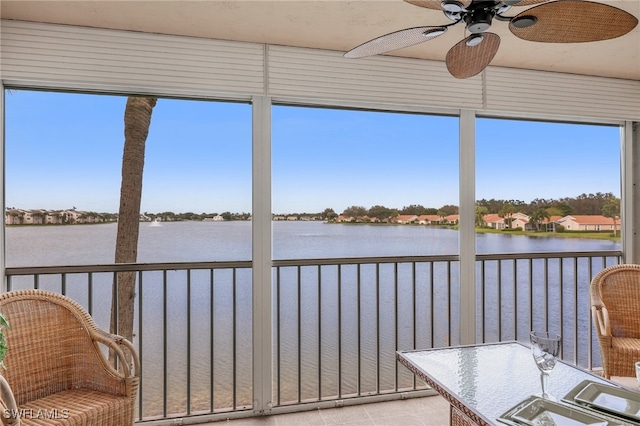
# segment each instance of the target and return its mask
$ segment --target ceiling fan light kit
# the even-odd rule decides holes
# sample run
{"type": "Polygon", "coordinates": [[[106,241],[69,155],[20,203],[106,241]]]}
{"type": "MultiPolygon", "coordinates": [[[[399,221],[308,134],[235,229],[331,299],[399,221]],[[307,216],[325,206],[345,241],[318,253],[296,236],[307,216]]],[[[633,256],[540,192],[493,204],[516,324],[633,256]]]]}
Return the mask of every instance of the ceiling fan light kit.
{"type": "Polygon", "coordinates": [[[464,8],[463,4],[458,1],[454,0],[446,0],[441,2],[441,6],[442,8],[445,12],[454,13],[458,13],[463,12],[464,8]]]}
{"type": "Polygon", "coordinates": [[[512,19],[510,23],[513,27],[520,29],[525,28],[527,28],[533,25],[537,22],[537,18],[534,16],[528,15],[524,15],[526,16],[519,16],[512,19]]]}
{"type": "Polygon", "coordinates": [[[620,37],[632,31],[638,24],[638,19],[629,13],[616,7],[587,0],[403,0],[410,4],[428,9],[441,10],[452,23],[446,25],[417,27],[398,31],[375,38],[356,47],[345,54],[345,58],[358,58],[382,54],[428,41],[445,33],[449,27],[462,23],[471,35],[456,44],[446,53],[446,67],[455,78],[469,78],[482,72],[494,58],[500,45],[500,36],[488,31],[495,20],[508,22],[510,33],[521,39],[534,42],[555,43],[572,43],[602,41],[620,37]],[[514,8],[533,6],[514,16],[504,16],[514,8]]]}
{"type": "Polygon", "coordinates": [[[466,39],[465,40],[467,46],[471,47],[476,46],[482,42],[484,38],[482,34],[475,34],[471,36],[470,36],[466,39]]]}

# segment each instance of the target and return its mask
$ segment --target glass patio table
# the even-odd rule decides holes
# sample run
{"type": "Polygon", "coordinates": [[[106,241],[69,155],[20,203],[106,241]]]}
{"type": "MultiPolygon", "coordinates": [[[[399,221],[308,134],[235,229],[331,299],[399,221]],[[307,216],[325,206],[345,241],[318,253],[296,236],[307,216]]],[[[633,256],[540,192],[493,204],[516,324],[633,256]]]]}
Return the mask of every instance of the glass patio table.
{"type": "MultiPolygon", "coordinates": [[[[497,419],[507,411],[533,395],[541,394],[540,373],[534,361],[529,347],[517,342],[508,342],[423,350],[397,351],[397,360],[449,401],[451,407],[450,414],[450,424],[455,426],[468,425],[502,425],[497,419]]],[[[549,375],[549,394],[558,401],[585,380],[612,385],[613,383],[572,365],[559,361],[549,375]]]]}

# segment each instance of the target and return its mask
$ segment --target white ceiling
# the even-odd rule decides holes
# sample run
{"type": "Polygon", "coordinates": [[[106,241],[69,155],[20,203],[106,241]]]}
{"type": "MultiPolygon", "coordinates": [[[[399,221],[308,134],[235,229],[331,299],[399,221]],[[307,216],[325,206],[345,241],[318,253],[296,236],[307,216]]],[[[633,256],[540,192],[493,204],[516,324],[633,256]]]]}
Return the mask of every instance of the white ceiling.
{"type": "MultiPolygon", "coordinates": [[[[88,1],[84,0],[64,1],[0,0],[0,16],[4,19],[11,19],[168,34],[345,51],[378,36],[401,29],[418,26],[446,24],[451,22],[439,11],[417,7],[400,0],[362,0],[356,1],[334,0],[199,0],[88,1]]],[[[528,42],[517,38],[509,32],[507,23],[495,21],[490,30],[501,37],[500,50],[490,65],[640,80],[640,25],[625,36],[608,41],[574,44],[552,44],[528,42]]],[[[438,60],[443,60],[449,48],[465,37],[463,25],[457,25],[442,36],[422,44],[391,53],[398,56],[438,60]]],[[[599,1],[615,6],[640,18],[640,0],[599,1]]],[[[516,13],[526,9],[519,7],[513,9],[516,13]]]]}

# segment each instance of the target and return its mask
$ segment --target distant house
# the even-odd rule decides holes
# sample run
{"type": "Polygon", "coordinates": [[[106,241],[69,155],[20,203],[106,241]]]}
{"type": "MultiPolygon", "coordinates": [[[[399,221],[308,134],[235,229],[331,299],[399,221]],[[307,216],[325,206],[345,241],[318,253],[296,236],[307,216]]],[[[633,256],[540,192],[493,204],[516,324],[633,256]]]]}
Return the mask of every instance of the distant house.
{"type": "Polygon", "coordinates": [[[614,222],[613,219],[600,215],[568,215],[558,220],[557,223],[563,226],[566,230],[575,231],[612,231],[620,229],[620,221],[619,219],[614,222]]]}
{"type": "Polygon", "coordinates": [[[522,213],[516,213],[511,216],[511,229],[515,229],[519,228],[525,230],[529,230],[536,229],[534,225],[530,223],[530,217],[522,213]]]}
{"type": "Polygon", "coordinates": [[[6,209],[5,214],[5,224],[9,225],[22,224],[24,223],[24,219],[26,212],[25,210],[17,209],[6,209]]]}
{"type": "Polygon", "coordinates": [[[33,215],[31,211],[29,210],[25,210],[23,215],[22,222],[24,224],[33,224],[33,215]]]}
{"type": "Polygon", "coordinates": [[[484,226],[495,229],[504,229],[505,227],[505,220],[497,214],[493,213],[489,214],[487,214],[483,216],[483,218],[484,226]]]}
{"type": "Polygon", "coordinates": [[[459,221],[459,215],[455,214],[456,215],[449,215],[445,217],[444,218],[444,223],[454,225],[458,223],[459,221]]]}
{"type": "Polygon", "coordinates": [[[417,217],[417,223],[425,225],[439,224],[442,220],[440,216],[436,215],[421,215],[417,217]]]}
{"type": "Polygon", "coordinates": [[[65,211],[50,211],[46,213],[45,222],[48,224],[64,224],[68,222],[68,217],[65,211]]]}
{"type": "Polygon", "coordinates": [[[555,232],[556,230],[556,224],[557,226],[559,220],[563,217],[558,215],[554,215],[544,219],[541,223],[543,228],[544,227],[545,227],[545,231],[548,232],[555,232]]]}
{"type": "Polygon", "coordinates": [[[82,212],[72,209],[71,210],[67,210],[64,212],[66,215],[68,219],[69,223],[80,223],[79,219],[82,214],[82,212]]]}
{"type": "Polygon", "coordinates": [[[418,219],[418,215],[399,215],[392,219],[394,223],[405,224],[416,223],[418,219]]]}
{"type": "Polygon", "coordinates": [[[105,219],[104,215],[95,212],[83,211],[79,211],[74,209],[62,210],[54,210],[34,209],[30,210],[16,209],[12,208],[5,211],[5,223],[10,225],[19,224],[39,225],[44,224],[68,224],[91,223],[101,223],[112,219],[105,219]]]}
{"type": "Polygon", "coordinates": [[[44,224],[46,219],[47,212],[44,210],[35,209],[33,210],[26,210],[24,215],[23,224],[44,224]]]}
{"type": "Polygon", "coordinates": [[[484,215],[483,218],[484,225],[491,228],[500,230],[512,228],[513,229],[520,228],[524,230],[530,230],[535,229],[534,225],[530,223],[530,216],[518,212],[511,215],[509,219],[501,217],[495,213],[484,215]]]}

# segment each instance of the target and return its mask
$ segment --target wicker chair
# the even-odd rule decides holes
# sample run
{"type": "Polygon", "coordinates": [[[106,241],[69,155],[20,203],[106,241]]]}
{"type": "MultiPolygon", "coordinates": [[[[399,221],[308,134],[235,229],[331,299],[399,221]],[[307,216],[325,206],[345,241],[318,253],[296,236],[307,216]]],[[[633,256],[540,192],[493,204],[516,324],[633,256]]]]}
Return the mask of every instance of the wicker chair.
{"type": "Polygon", "coordinates": [[[131,343],[122,337],[109,334],[99,329],[86,311],[77,303],[62,295],[38,290],[22,290],[0,294],[0,309],[10,322],[10,329],[6,331],[8,350],[5,360],[6,370],[0,369],[0,396],[1,420],[3,424],[41,425],[64,425],[129,426],[133,423],[135,402],[139,381],[139,360],[131,343]],[[116,355],[118,370],[114,369],[104,354],[109,348],[116,355]]]}
{"type": "Polygon", "coordinates": [[[603,366],[603,375],[607,378],[618,376],[635,377],[634,362],[640,361],[640,265],[623,264],[605,268],[593,278],[590,287],[591,308],[593,320],[599,342],[603,366]]]}

